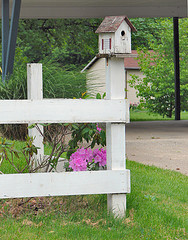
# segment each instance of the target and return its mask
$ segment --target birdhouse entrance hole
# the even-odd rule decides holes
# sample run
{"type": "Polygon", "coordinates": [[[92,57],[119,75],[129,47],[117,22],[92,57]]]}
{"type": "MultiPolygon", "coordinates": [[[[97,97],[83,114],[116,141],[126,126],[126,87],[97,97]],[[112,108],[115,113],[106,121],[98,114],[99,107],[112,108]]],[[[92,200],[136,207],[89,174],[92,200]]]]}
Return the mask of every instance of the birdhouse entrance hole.
{"type": "Polygon", "coordinates": [[[124,34],[126,34],[124,30],[122,32],[121,30],[121,35],[122,37],[126,35],[124,34]]]}

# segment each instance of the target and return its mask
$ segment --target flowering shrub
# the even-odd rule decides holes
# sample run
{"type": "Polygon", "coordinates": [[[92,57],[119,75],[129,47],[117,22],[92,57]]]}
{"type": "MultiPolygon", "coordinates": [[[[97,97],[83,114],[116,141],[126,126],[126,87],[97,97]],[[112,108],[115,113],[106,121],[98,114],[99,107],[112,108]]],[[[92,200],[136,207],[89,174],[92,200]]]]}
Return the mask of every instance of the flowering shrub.
{"type": "Polygon", "coordinates": [[[87,169],[90,170],[98,170],[100,166],[104,168],[106,164],[106,150],[102,149],[104,148],[98,149],[96,149],[92,151],[90,148],[86,149],[85,149],[82,147],[81,149],[77,149],[77,151],[73,153],[70,157],[69,166],[73,171],[86,171],[87,169]]]}
{"type": "MultiPolygon", "coordinates": [[[[92,150],[96,145],[99,145],[103,147],[106,146],[106,137],[105,126],[104,128],[103,124],[95,123],[75,123],[73,124],[68,124],[71,132],[71,138],[68,144],[69,146],[67,150],[67,158],[70,159],[70,157],[84,142],[84,144],[88,143],[87,149],[91,147],[92,150]]],[[[88,92],[83,92],[85,93],[82,93],[81,99],[87,99],[92,98],[86,93],[88,92]]],[[[102,97],[98,92],[95,99],[103,99],[105,98],[105,94],[104,93],[102,97]]]]}
{"type": "MultiPolygon", "coordinates": [[[[75,171],[98,170],[101,166],[103,169],[106,165],[106,152],[103,148],[99,149],[92,150],[97,143],[97,145],[101,145],[104,147],[106,144],[106,135],[105,130],[100,127],[103,125],[96,123],[85,123],[83,124],[71,124],[71,132],[72,132],[71,136],[72,138],[69,142],[69,148],[67,152],[67,156],[69,160],[69,171],[71,168],[74,172],[75,171]],[[83,143],[83,141],[87,142],[89,145],[85,148],[78,149],[79,147],[78,143],[83,143]]],[[[99,93],[96,95],[96,99],[104,99],[106,95],[104,93],[102,97],[99,93]]],[[[82,94],[82,98],[80,99],[85,99],[90,98],[87,94],[86,92],[82,94]]]]}
{"type": "Polygon", "coordinates": [[[99,149],[95,149],[93,152],[93,156],[94,162],[95,164],[99,164],[99,167],[104,167],[106,164],[106,149],[105,151],[102,147],[99,151],[99,149]]]}
{"type": "Polygon", "coordinates": [[[103,148],[106,144],[106,136],[105,129],[102,129],[99,125],[95,123],[90,123],[78,124],[74,123],[76,124],[70,124],[71,138],[71,139],[68,144],[69,146],[69,148],[67,150],[67,156],[69,160],[70,158],[70,157],[84,142],[84,144],[88,144],[87,149],[91,147],[92,150],[96,145],[101,145],[103,148]]]}
{"type": "Polygon", "coordinates": [[[99,134],[100,134],[102,130],[98,125],[97,123],[96,127],[99,134]]]}
{"type": "MultiPolygon", "coordinates": [[[[58,124],[40,124],[45,127],[44,134],[40,129],[40,128],[37,124],[33,124],[28,128],[36,128],[43,137],[45,142],[48,143],[52,150],[49,156],[45,159],[44,163],[41,168],[45,167],[45,171],[48,172],[56,169],[61,156],[64,153],[66,153],[66,158],[68,161],[64,163],[64,168],[68,171],[76,171],[97,170],[102,167],[103,169],[106,164],[106,152],[104,149],[100,149],[92,150],[96,145],[102,147],[106,146],[106,138],[105,125],[102,123],[60,123],[58,124]],[[85,149],[79,147],[85,145],[85,149]]],[[[86,99],[90,97],[84,92],[81,99],[86,99]]],[[[105,93],[102,97],[100,94],[97,94],[96,98],[101,99],[105,97],[105,93]]]]}
{"type": "MultiPolygon", "coordinates": [[[[8,140],[5,138],[0,137],[0,168],[4,161],[6,161],[6,165],[8,163],[13,167],[14,171],[18,173],[31,172],[36,172],[39,168],[34,166],[32,157],[35,153],[36,155],[39,148],[34,145],[33,142],[34,139],[31,137],[27,136],[26,140],[24,143],[23,141],[23,145],[20,150],[16,149],[15,146],[15,142],[6,141],[8,140]],[[20,162],[17,160],[21,158],[23,159],[21,165],[20,162]]],[[[3,174],[2,170],[1,172],[0,170],[0,174],[3,174]]]]}

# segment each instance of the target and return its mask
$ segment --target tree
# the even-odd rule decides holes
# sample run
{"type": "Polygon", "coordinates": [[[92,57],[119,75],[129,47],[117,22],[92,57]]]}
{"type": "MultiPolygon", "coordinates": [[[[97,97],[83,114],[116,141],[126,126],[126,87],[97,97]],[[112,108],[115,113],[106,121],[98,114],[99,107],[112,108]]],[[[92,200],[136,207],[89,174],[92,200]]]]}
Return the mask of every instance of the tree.
{"type": "Polygon", "coordinates": [[[158,42],[160,42],[160,33],[163,27],[161,23],[163,20],[163,18],[132,18],[134,19],[130,19],[133,25],[136,27],[137,31],[132,33],[132,49],[136,49],[141,47],[145,47],[149,49],[150,49],[151,46],[150,46],[149,42],[154,39],[158,42]]]}
{"type": "Polygon", "coordinates": [[[18,35],[18,45],[24,52],[31,62],[39,62],[44,60],[44,59],[52,61],[57,62],[62,66],[69,65],[76,65],[77,67],[90,61],[97,52],[98,50],[98,43],[97,45],[98,37],[95,32],[101,21],[101,19],[56,19],[32,20],[28,19],[26,20],[21,20],[18,35]]]}
{"type": "MultiPolygon", "coordinates": [[[[142,79],[133,75],[131,82],[130,80],[131,85],[137,89],[137,94],[141,99],[141,106],[143,106],[152,112],[157,113],[164,116],[172,117],[174,111],[175,105],[174,75],[174,64],[173,60],[174,56],[173,43],[173,24],[172,19],[165,19],[159,23],[163,26],[163,28],[159,35],[161,41],[157,41],[154,37],[149,43],[149,47],[154,50],[152,52],[145,48],[139,48],[139,55],[138,59],[141,70],[144,74],[146,76],[142,79]]],[[[188,19],[180,19],[180,59],[181,77],[181,110],[188,110],[188,45],[188,19]]]]}
{"type": "MultiPolygon", "coordinates": [[[[61,66],[69,65],[79,67],[83,64],[87,64],[98,52],[98,36],[95,32],[102,21],[102,19],[49,19],[37,20],[26,19],[24,20],[20,20],[17,45],[27,57],[30,62],[39,62],[45,60],[54,60],[54,62],[58,62],[61,66]]],[[[148,43],[151,38],[159,39],[159,33],[162,27],[159,23],[163,20],[159,18],[136,18],[131,20],[131,21],[138,31],[132,34],[132,49],[142,46],[143,47],[149,47],[148,43]]]]}

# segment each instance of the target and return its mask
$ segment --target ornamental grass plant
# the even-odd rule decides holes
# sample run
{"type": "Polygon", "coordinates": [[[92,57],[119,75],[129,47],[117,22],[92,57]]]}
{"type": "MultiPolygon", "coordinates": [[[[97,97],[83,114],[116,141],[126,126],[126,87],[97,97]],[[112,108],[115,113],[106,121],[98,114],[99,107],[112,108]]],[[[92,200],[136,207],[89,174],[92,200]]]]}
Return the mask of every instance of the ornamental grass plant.
{"type": "MultiPolygon", "coordinates": [[[[73,67],[69,68],[62,67],[58,64],[46,59],[42,60],[43,68],[43,98],[79,98],[83,95],[81,94],[86,91],[86,77],[85,73],[80,73],[80,70],[73,67]]],[[[10,77],[6,79],[5,84],[0,78],[0,100],[9,99],[27,99],[27,64],[29,61],[23,54],[22,50],[17,47],[16,52],[14,69],[14,73],[10,77]]],[[[1,133],[7,138],[14,140],[14,139],[23,140],[26,138],[27,132],[27,127],[23,124],[19,124],[15,125],[9,124],[11,125],[1,125],[0,128],[1,133]]]]}

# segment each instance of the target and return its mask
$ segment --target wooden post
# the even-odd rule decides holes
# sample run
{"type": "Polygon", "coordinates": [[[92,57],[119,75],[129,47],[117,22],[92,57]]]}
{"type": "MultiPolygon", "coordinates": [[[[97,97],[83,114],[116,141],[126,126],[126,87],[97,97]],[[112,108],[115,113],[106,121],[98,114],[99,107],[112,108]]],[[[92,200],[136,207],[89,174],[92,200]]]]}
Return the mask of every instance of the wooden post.
{"type": "MultiPolygon", "coordinates": [[[[125,137],[125,124],[115,123],[107,123],[106,127],[107,149],[107,170],[125,170],[126,166],[125,137]]],[[[106,87],[107,99],[125,99],[125,83],[124,62],[124,58],[117,58],[113,57],[106,59],[106,87]]],[[[116,217],[117,216],[121,217],[125,216],[126,208],[126,194],[108,194],[108,210],[112,211],[116,217]]]]}
{"type": "MultiPolygon", "coordinates": [[[[42,64],[27,64],[27,87],[28,99],[31,100],[42,100],[43,98],[43,89],[42,70],[42,64]]],[[[43,138],[36,128],[32,128],[34,129],[29,129],[28,133],[29,135],[30,136],[34,138],[34,144],[35,146],[41,148],[39,149],[38,150],[38,154],[34,156],[34,163],[36,167],[42,160],[43,162],[44,155],[44,151],[43,138]]],[[[42,133],[43,131],[43,126],[40,125],[40,129],[42,133]]],[[[27,123],[30,125],[34,123],[32,122],[27,123]]]]}

